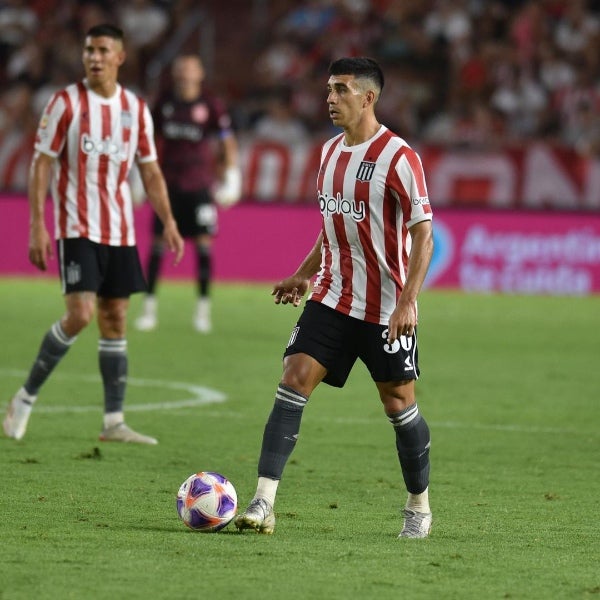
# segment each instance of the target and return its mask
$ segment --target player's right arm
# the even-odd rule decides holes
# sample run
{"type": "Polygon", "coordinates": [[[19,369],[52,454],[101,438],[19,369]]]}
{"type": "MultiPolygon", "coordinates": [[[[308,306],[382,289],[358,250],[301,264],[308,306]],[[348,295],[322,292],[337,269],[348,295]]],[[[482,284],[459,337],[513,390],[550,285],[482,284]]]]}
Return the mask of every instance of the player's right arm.
{"type": "Polygon", "coordinates": [[[44,272],[47,268],[48,259],[53,257],[52,242],[45,223],[45,203],[51,175],[52,164],[55,158],[36,150],[33,157],[29,173],[28,186],[28,195],[30,214],[29,249],[28,248],[30,262],[44,272]]]}
{"type": "Polygon", "coordinates": [[[276,304],[286,304],[291,303],[295,306],[299,305],[302,298],[309,288],[311,278],[318,272],[321,262],[321,250],[323,239],[322,231],[311,250],[293,275],[282,280],[273,287],[272,295],[275,296],[274,300],[276,304]]]}
{"type": "Polygon", "coordinates": [[[140,175],[151,206],[163,224],[163,238],[169,250],[175,254],[174,263],[176,266],[181,260],[184,253],[184,241],[179,232],[177,224],[173,216],[169,200],[167,186],[161,169],[157,161],[154,160],[149,162],[142,162],[138,163],[140,175]]]}

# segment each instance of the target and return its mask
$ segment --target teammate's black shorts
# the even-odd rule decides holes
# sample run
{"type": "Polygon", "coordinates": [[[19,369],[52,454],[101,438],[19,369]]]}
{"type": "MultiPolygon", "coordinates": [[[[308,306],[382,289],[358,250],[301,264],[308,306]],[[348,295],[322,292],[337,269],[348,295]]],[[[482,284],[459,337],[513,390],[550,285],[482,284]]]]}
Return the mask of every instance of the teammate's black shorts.
{"type": "Polygon", "coordinates": [[[328,370],[323,382],[336,387],[343,387],[357,358],[361,359],[370,372],[372,379],[376,382],[387,382],[417,379],[419,375],[417,340],[416,332],[412,337],[402,336],[391,345],[387,343],[387,326],[370,323],[345,315],[316,301],[308,301],[292,333],[284,357],[301,352],[310,355],[328,370]]]}
{"type": "MultiPolygon", "coordinates": [[[[217,231],[217,210],[209,191],[205,189],[192,192],[185,192],[169,189],[171,207],[181,235],[185,238],[193,238],[199,235],[215,235],[217,231]]],[[[153,225],[153,232],[156,237],[162,235],[163,229],[162,223],[155,213],[153,225]]]]}
{"type": "Polygon", "coordinates": [[[112,246],[96,243],[84,238],[74,238],[57,240],[57,251],[62,289],[63,294],[81,291],[94,291],[99,297],[110,298],[126,298],[134,293],[146,290],[146,285],[136,246],[112,246]]]}

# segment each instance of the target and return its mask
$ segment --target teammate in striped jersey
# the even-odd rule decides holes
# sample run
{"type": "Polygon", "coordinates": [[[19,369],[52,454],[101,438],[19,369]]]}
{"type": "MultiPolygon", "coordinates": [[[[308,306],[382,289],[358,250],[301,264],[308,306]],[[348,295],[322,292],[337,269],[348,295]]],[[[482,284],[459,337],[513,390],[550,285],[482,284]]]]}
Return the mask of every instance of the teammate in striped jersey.
{"type": "Polygon", "coordinates": [[[257,491],[247,510],[236,518],[236,527],[272,534],[275,523],[273,507],[279,481],[298,436],[303,409],[320,381],[342,388],[357,358],[366,365],[377,388],[385,412],[394,429],[396,447],[408,496],[403,512],[404,522],[399,537],[423,538],[429,535],[432,519],[428,494],[430,433],[415,401],[415,382],[419,374],[417,343],[417,300],[433,253],[432,214],[420,158],[403,140],[378,122],[374,108],[383,88],[384,76],[378,64],[368,57],[342,58],[331,63],[326,90],[330,120],[344,131],[324,144],[317,181],[317,199],[322,217],[322,229],[315,244],[295,273],[274,286],[275,303],[298,305],[316,274],[312,291],[284,352],[283,374],[276,393],[274,405],[265,428],[259,462],[257,491]]]}
{"type": "Polygon", "coordinates": [[[144,290],[145,283],[135,242],[132,201],[127,177],[135,160],[138,166],[149,200],[164,225],[166,243],[175,254],[175,263],[182,259],[184,245],[171,211],[165,181],[156,157],[152,118],[145,102],[117,82],[119,69],[125,58],[122,30],[109,24],[93,26],[87,33],[82,55],[86,78],[57,92],[48,103],[39,123],[28,189],[31,216],[29,242],[29,259],[37,267],[44,272],[54,252],[44,217],[45,198],[50,184],[54,203],[56,246],[66,313],[48,329],[26,381],[10,402],[3,426],[6,436],[18,439],[23,437],[38,391],[96,312],[100,336],[98,348],[100,369],[104,391],[104,418],[100,440],[156,444],[158,440],[132,430],[124,422],[123,407],[128,370],[126,322],[130,294],[144,290]]]}

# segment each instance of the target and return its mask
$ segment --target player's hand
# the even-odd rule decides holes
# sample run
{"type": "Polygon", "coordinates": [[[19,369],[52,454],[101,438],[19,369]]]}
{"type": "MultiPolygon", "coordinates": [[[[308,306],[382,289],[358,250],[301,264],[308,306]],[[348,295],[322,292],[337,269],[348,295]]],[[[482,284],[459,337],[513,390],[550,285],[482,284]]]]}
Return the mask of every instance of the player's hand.
{"type": "Polygon", "coordinates": [[[54,257],[52,242],[49,234],[44,224],[32,224],[30,230],[28,254],[30,262],[39,269],[43,271],[47,271],[48,260],[54,257]]]}
{"type": "Polygon", "coordinates": [[[388,326],[388,336],[387,340],[388,344],[392,344],[401,336],[411,337],[414,333],[418,321],[417,316],[416,302],[404,302],[401,298],[390,318],[388,326]]]}
{"type": "Polygon", "coordinates": [[[292,276],[281,281],[274,286],[272,292],[275,304],[291,304],[296,307],[300,305],[302,299],[308,288],[310,281],[299,276],[292,276]]]}
{"type": "Polygon", "coordinates": [[[182,259],[184,254],[185,243],[178,230],[175,220],[171,219],[164,225],[163,236],[164,241],[170,251],[175,254],[173,261],[173,265],[178,265],[182,259]]]}

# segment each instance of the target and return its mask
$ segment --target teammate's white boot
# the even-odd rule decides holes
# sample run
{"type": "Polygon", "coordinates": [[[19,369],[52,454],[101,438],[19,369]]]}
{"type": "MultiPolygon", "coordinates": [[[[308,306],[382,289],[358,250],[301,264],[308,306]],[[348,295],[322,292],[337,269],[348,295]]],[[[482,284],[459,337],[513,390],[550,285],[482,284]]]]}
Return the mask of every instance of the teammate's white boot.
{"type": "Polygon", "coordinates": [[[24,388],[20,388],[10,401],[3,424],[3,429],[6,436],[18,440],[22,439],[26,431],[28,422],[36,396],[31,396],[26,392],[24,388]]]}

